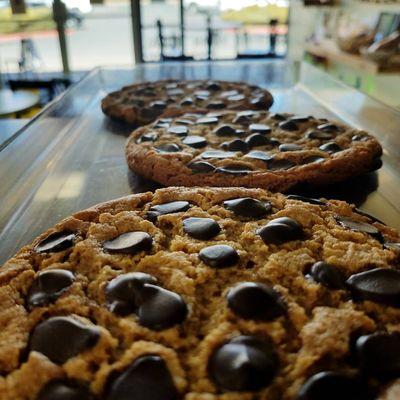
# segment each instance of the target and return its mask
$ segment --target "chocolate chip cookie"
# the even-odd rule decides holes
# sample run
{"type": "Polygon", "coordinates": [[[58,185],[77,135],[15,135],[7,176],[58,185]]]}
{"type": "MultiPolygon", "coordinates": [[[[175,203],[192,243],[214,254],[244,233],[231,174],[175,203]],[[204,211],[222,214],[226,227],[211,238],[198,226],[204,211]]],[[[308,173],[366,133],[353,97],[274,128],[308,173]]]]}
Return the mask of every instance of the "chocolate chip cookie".
{"type": "Polygon", "coordinates": [[[0,399],[6,400],[247,400],[394,399],[399,388],[400,370],[400,238],[399,233],[345,202],[275,194],[259,189],[229,188],[169,188],[150,193],[134,195],[96,206],[67,218],[26,246],[0,269],[0,399]]]}
{"type": "Polygon", "coordinates": [[[248,84],[223,81],[214,81],[192,80],[188,81],[164,80],[165,81],[147,82],[131,85],[109,94],[102,100],[101,105],[103,111],[107,116],[133,124],[142,125],[152,122],[162,115],[169,116],[174,116],[184,112],[192,112],[198,110],[218,110],[222,109],[239,110],[251,109],[256,110],[268,110],[273,103],[273,98],[270,92],[257,86],[253,86],[248,84]]]}
{"type": "Polygon", "coordinates": [[[382,149],[376,139],[364,132],[342,124],[308,116],[298,116],[290,114],[272,114],[268,112],[248,110],[246,111],[225,111],[202,114],[188,114],[175,118],[163,118],[148,126],[137,129],[131,134],[126,147],[126,157],[130,169],[146,177],[166,185],[203,186],[237,186],[266,188],[275,191],[284,191],[297,183],[328,184],[340,181],[379,168],[381,164],[382,149]]]}

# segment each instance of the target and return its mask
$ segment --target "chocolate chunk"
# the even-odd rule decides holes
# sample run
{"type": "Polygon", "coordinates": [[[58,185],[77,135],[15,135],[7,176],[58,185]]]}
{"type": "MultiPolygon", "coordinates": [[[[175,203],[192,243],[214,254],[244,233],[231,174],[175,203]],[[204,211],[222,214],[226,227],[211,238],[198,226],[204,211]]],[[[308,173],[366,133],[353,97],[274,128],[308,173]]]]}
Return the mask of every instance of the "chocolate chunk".
{"type": "Polygon", "coordinates": [[[286,170],[296,166],[296,163],[290,160],[286,159],[277,159],[273,157],[272,157],[270,161],[268,163],[268,168],[273,171],[278,170],[286,170]]]}
{"type": "Polygon", "coordinates": [[[247,143],[240,139],[235,139],[229,142],[225,142],[221,144],[221,148],[225,150],[234,151],[246,152],[248,149],[247,143]]]}
{"type": "Polygon", "coordinates": [[[211,93],[207,90],[197,90],[196,92],[195,90],[195,95],[201,97],[207,98],[209,97],[211,93]]]}
{"type": "Polygon", "coordinates": [[[390,333],[380,332],[359,337],[356,343],[356,351],[358,364],[360,368],[366,375],[385,380],[390,379],[394,379],[400,377],[400,333],[396,332],[390,333]]]}
{"type": "Polygon", "coordinates": [[[185,98],[181,101],[180,105],[183,106],[189,106],[193,105],[193,101],[194,102],[192,98],[185,98]]]}
{"type": "Polygon", "coordinates": [[[305,136],[305,137],[309,139],[328,140],[332,139],[335,136],[331,133],[321,131],[313,130],[314,131],[307,132],[305,136]]]}
{"type": "Polygon", "coordinates": [[[211,164],[207,162],[201,161],[197,161],[189,164],[188,165],[188,166],[193,172],[198,173],[206,173],[215,171],[216,167],[211,164]]]}
{"type": "Polygon", "coordinates": [[[382,235],[378,229],[374,226],[370,224],[363,222],[359,222],[352,219],[348,217],[342,216],[337,216],[339,215],[335,216],[336,221],[343,227],[351,230],[368,234],[372,236],[376,239],[380,241],[382,241],[382,235]]]}
{"type": "Polygon", "coordinates": [[[288,119],[291,121],[297,123],[302,123],[307,122],[313,117],[307,116],[293,116],[288,119]]]}
{"type": "Polygon", "coordinates": [[[161,144],[154,148],[159,152],[162,153],[166,153],[177,152],[181,151],[181,147],[174,143],[164,143],[166,144],[161,144]]]}
{"type": "Polygon", "coordinates": [[[287,118],[288,117],[284,115],[279,113],[274,113],[276,114],[272,114],[271,113],[270,118],[278,121],[285,121],[287,118]]]}
{"type": "Polygon", "coordinates": [[[236,153],[234,152],[225,151],[215,150],[209,150],[209,151],[202,152],[200,156],[203,158],[207,159],[214,158],[221,159],[230,158],[234,157],[236,153]]]}
{"type": "Polygon", "coordinates": [[[168,290],[152,284],[145,283],[140,291],[140,301],[139,306],[136,312],[140,324],[150,329],[158,331],[167,329],[184,321],[188,312],[186,304],[180,295],[168,290]]]}
{"type": "Polygon", "coordinates": [[[83,324],[82,322],[70,317],[52,317],[36,326],[31,335],[30,340],[29,350],[39,352],[43,354],[56,364],[63,364],[69,359],[90,348],[96,345],[100,336],[100,332],[97,328],[83,324]]]}
{"type": "Polygon", "coordinates": [[[138,138],[137,143],[141,143],[145,142],[154,141],[157,139],[157,133],[155,132],[149,132],[151,133],[147,133],[140,136],[140,138],[138,138]]]}
{"type": "Polygon", "coordinates": [[[317,163],[324,162],[326,159],[322,157],[314,155],[315,156],[310,156],[305,158],[301,160],[301,164],[317,163]]]}
{"type": "Polygon", "coordinates": [[[162,110],[166,108],[167,106],[167,104],[165,102],[161,101],[154,101],[149,104],[150,108],[158,110],[162,110]]]}
{"type": "Polygon", "coordinates": [[[27,298],[27,302],[29,306],[34,307],[43,306],[51,303],[55,301],[71,286],[75,279],[74,274],[70,271],[62,269],[52,269],[39,272],[28,293],[27,298]]]}
{"type": "Polygon", "coordinates": [[[303,239],[304,235],[303,229],[301,225],[295,220],[291,218],[285,217],[281,217],[272,220],[262,227],[256,232],[262,239],[266,244],[274,244],[278,245],[290,241],[303,239]]]}
{"type": "Polygon", "coordinates": [[[329,142],[320,146],[319,149],[322,151],[330,153],[335,153],[341,151],[342,149],[339,145],[334,142],[329,142]]]}
{"type": "Polygon", "coordinates": [[[271,343],[263,339],[252,336],[243,336],[235,337],[216,349],[209,359],[208,368],[209,373],[212,379],[219,388],[229,391],[257,391],[269,385],[276,374],[279,367],[278,359],[271,343]]]}
{"type": "Polygon", "coordinates": [[[310,272],[310,276],[314,279],[313,280],[331,289],[345,289],[345,277],[341,271],[335,267],[323,261],[319,261],[312,265],[310,272]]]}
{"type": "Polygon", "coordinates": [[[355,375],[342,372],[324,371],[314,375],[306,381],[300,389],[297,396],[297,400],[362,400],[372,400],[372,396],[368,389],[367,384],[355,375]]]}
{"type": "Polygon", "coordinates": [[[276,146],[280,144],[279,141],[273,138],[270,138],[261,134],[257,133],[250,135],[246,138],[246,141],[249,147],[268,146],[276,146]]]}
{"type": "Polygon", "coordinates": [[[243,175],[247,174],[253,170],[249,167],[245,166],[241,164],[232,164],[221,167],[218,167],[216,171],[220,173],[232,174],[237,175],[243,175]]]}
{"type": "Polygon", "coordinates": [[[77,385],[75,382],[66,380],[52,380],[45,385],[40,391],[35,400],[94,400],[94,396],[91,394],[87,388],[77,385]]]}
{"type": "Polygon", "coordinates": [[[214,82],[208,82],[207,86],[207,90],[216,91],[221,90],[221,87],[218,83],[214,82]]]}
{"type": "Polygon", "coordinates": [[[368,136],[366,135],[357,134],[352,137],[352,141],[366,141],[368,140],[368,136]]]}
{"type": "Polygon", "coordinates": [[[248,197],[240,198],[224,201],[223,206],[235,214],[239,216],[250,218],[260,218],[270,213],[272,209],[271,203],[267,202],[262,202],[256,199],[248,197]]]}
{"type": "Polygon", "coordinates": [[[261,151],[253,150],[244,156],[244,157],[254,159],[260,160],[266,162],[271,160],[272,158],[273,157],[269,154],[265,152],[261,151]]]}
{"type": "Polygon", "coordinates": [[[290,120],[286,120],[288,121],[283,121],[278,124],[278,127],[283,130],[288,131],[296,131],[299,129],[298,125],[294,122],[290,120]]]}
{"type": "Polygon", "coordinates": [[[160,357],[156,355],[145,355],[138,358],[123,372],[111,383],[108,395],[106,399],[111,400],[177,400],[179,395],[165,361],[160,357]]]}
{"type": "Polygon", "coordinates": [[[240,93],[236,90],[227,90],[229,91],[225,91],[220,94],[220,97],[223,98],[229,97],[232,96],[239,94],[240,93]]]}
{"type": "Polygon", "coordinates": [[[175,120],[176,125],[177,124],[186,125],[194,125],[194,122],[192,120],[186,119],[177,119],[179,120],[175,120]]]}
{"type": "Polygon", "coordinates": [[[173,125],[175,126],[171,126],[168,130],[168,133],[170,133],[180,137],[183,137],[187,135],[188,133],[188,128],[185,126],[177,125],[173,125]]]}
{"type": "Polygon", "coordinates": [[[204,125],[214,124],[218,123],[218,118],[216,117],[202,117],[198,119],[197,119],[196,123],[199,124],[206,124],[204,125]]]}
{"type": "Polygon", "coordinates": [[[178,88],[173,88],[175,89],[171,89],[167,90],[167,95],[170,96],[178,96],[184,94],[184,91],[182,89],[178,88]]]}
{"type": "Polygon", "coordinates": [[[246,282],[242,282],[230,289],[227,295],[227,300],[229,308],[237,315],[241,318],[264,321],[270,321],[277,318],[285,313],[286,308],[278,292],[277,292],[272,288],[262,283],[246,282]]]}
{"type": "Polygon", "coordinates": [[[185,233],[192,237],[196,239],[203,240],[209,240],[220,233],[221,229],[217,222],[210,218],[201,218],[191,217],[183,220],[183,229],[185,233]]]}
{"type": "Polygon", "coordinates": [[[235,264],[239,261],[239,256],[236,250],[231,246],[221,244],[223,245],[215,245],[203,248],[199,253],[199,259],[207,265],[216,268],[222,268],[229,267],[235,264]]]}
{"type": "Polygon", "coordinates": [[[73,246],[76,238],[76,236],[74,233],[67,231],[63,231],[61,232],[57,232],[53,233],[48,236],[37,245],[34,250],[38,253],[60,252],[69,248],[73,246]]]}
{"type": "Polygon", "coordinates": [[[140,231],[136,231],[134,232],[130,232],[124,233],[120,235],[113,239],[104,242],[103,247],[107,252],[111,253],[136,254],[142,251],[147,251],[151,250],[153,241],[152,237],[148,233],[140,231]]]}
{"type": "Polygon", "coordinates": [[[250,124],[251,120],[252,119],[248,116],[244,115],[238,115],[233,119],[232,123],[237,124],[246,125],[250,124]]]}
{"type": "Polygon", "coordinates": [[[152,220],[157,219],[158,216],[168,214],[187,211],[190,207],[190,203],[186,201],[175,201],[173,202],[165,203],[152,206],[149,210],[148,216],[152,220]]]}
{"type": "Polygon", "coordinates": [[[226,107],[225,104],[226,103],[216,101],[215,102],[211,102],[207,104],[206,108],[209,109],[224,109],[226,107]]]}
{"type": "Polygon", "coordinates": [[[148,274],[140,272],[132,272],[130,273],[122,274],[111,280],[108,284],[105,291],[107,304],[110,311],[121,316],[125,316],[136,312],[141,300],[140,293],[145,284],[156,284],[157,282],[156,278],[148,274]]]}
{"type": "Polygon", "coordinates": [[[302,147],[293,143],[284,143],[279,146],[279,151],[283,152],[292,151],[297,151],[302,150],[302,147]]]}
{"type": "Polygon", "coordinates": [[[249,128],[252,133],[256,133],[267,134],[271,132],[271,128],[268,125],[255,123],[250,125],[249,128]]]}
{"type": "Polygon", "coordinates": [[[324,132],[337,132],[341,130],[337,125],[330,123],[326,123],[324,124],[318,125],[317,128],[318,129],[324,132]]]}
{"type": "Polygon", "coordinates": [[[218,136],[231,136],[236,135],[236,129],[235,129],[229,125],[221,125],[214,130],[213,133],[218,136]]]}
{"type": "Polygon", "coordinates": [[[400,307],[400,272],[396,270],[385,268],[377,268],[350,276],[346,283],[351,292],[352,296],[355,300],[368,300],[379,303],[390,305],[396,307],[400,307]]]}
{"type": "Polygon", "coordinates": [[[163,129],[167,129],[170,125],[169,123],[164,123],[158,122],[152,126],[155,128],[163,129]]]}
{"type": "Polygon", "coordinates": [[[314,198],[310,198],[298,195],[289,195],[288,194],[287,199],[297,200],[300,201],[305,202],[316,205],[320,205],[322,206],[327,204],[322,200],[319,200],[314,198]]]}
{"type": "Polygon", "coordinates": [[[242,94],[238,94],[236,95],[230,96],[226,99],[229,101],[235,102],[236,101],[241,101],[245,99],[245,96],[242,94]]]}
{"type": "Polygon", "coordinates": [[[195,135],[190,135],[192,136],[188,136],[182,140],[182,143],[191,147],[196,148],[202,148],[206,146],[207,145],[207,141],[204,137],[195,135]]]}
{"type": "Polygon", "coordinates": [[[250,104],[258,109],[267,109],[272,105],[272,101],[266,102],[264,96],[259,96],[261,97],[256,97],[251,99],[250,102],[250,104]]]}

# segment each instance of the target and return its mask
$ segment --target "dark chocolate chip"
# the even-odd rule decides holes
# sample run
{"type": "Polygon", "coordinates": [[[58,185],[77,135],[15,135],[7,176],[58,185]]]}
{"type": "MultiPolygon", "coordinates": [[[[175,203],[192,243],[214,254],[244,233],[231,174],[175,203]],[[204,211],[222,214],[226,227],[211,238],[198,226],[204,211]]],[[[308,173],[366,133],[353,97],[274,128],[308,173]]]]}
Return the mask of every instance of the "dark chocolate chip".
{"type": "Polygon", "coordinates": [[[225,150],[232,151],[234,151],[247,152],[248,148],[247,143],[244,141],[240,139],[235,139],[229,142],[225,142],[221,144],[221,148],[225,150]]]}
{"type": "Polygon", "coordinates": [[[52,317],[36,326],[30,338],[30,351],[36,351],[43,354],[56,364],[62,364],[72,357],[94,346],[97,342],[100,336],[100,332],[97,328],[83,324],[82,322],[70,317],[52,317]]]}
{"type": "Polygon", "coordinates": [[[178,96],[184,94],[184,91],[182,89],[178,88],[175,88],[167,90],[167,95],[170,96],[178,96]]]}
{"type": "Polygon", "coordinates": [[[273,157],[269,154],[265,152],[261,151],[254,150],[243,156],[246,158],[248,158],[260,160],[266,162],[270,161],[272,158],[273,157]]]}
{"type": "Polygon", "coordinates": [[[65,292],[71,286],[75,279],[74,274],[70,271],[62,269],[53,269],[49,270],[46,270],[39,272],[28,293],[27,298],[27,302],[29,306],[34,307],[43,306],[51,303],[57,300],[59,296],[65,292]]]}
{"type": "Polygon", "coordinates": [[[168,130],[168,134],[169,133],[182,137],[186,136],[188,133],[188,128],[185,126],[177,125],[173,125],[175,126],[171,126],[168,130]]]}
{"type": "Polygon", "coordinates": [[[304,234],[302,226],[295,220],[291,218],[287,217],[281,217],[272,220],[262,227],[256,232],[262,239],[266,244],[274,244],[278,245],[290,241],[304,239],[304,234]]]}
{"type": "Polygon", "coordinates": [[[363,135],[357,134],[352,137],[352,141],[366,141],[368,140],[368,136],[367,135],[363,135]]]}
{"type": "Polygon", "coordinates": [[[267,109],[272,105],[272,101],[266,102],[264,95],[259,97],[256,97],[251,99],[250,102],[250,104],[258,109],[267,109]]]}
{"type": "Polygon", "coordinates": [[[165,102],[161,101],[154,101],[149,104],[150,108],[158,110],[162,110],[166,108],[167,106],[167,104],[165,102]]]}
{"type": "Polygon", "coordinates": [[[220,97],[223,98],[229,97],[232,96],[239,94],[240,93],[236,90],[227,90],[229,91],[225,91],[220,94],[220,97]]]}
{"type": "Polygon", "coordinates": [[[150,207],[148,215],[149,216],[153,219],[157,219],[158,216],[168,214],[187,211],[190,207],[190,203],[186,201],[176,201],[172,202],[155,205],[151,207],[150,207]]]}
{"type": "Polygon", "coordinates": [[[296,163],[290,160],[286,159],[277,159],[273,157],[272,157],[270,161],[268,163],[268,168],[273,171],[278,170],[286,170],[296,166],[296,163]]]}
{"type": "Polygon", "coordinates": [[[209,240],[219,234],[221,230],[220,226],[217,222],[210,218],[203,218],[191,217],[183,220],[183,229],[185,233],[192,237],[196,239],[203,240],[209,240]]]}
{"type": "Polygon", "coordinates": [[[194,122],[192,120],[186,119],[177,119],[179,120],[175,120],[176,125],[177,124],[186,125],[194,125],[194,122]]]}
{"type": "Polygon", "coordinates": [[[218,123],[218,118],[216,117],[202,117],[198,119],[197,119],[196,123],[199,124],[206,124],[204,125],[214,124],[218,123]]]}
{"type": "Polygon", "coordinates": [[[105,291],[106,295],[107,306],[111,312],[123,316],[135,313],[140,304],[140,292],[145,284],[156,284],[157,282],[156,278],[148,274],[140,272],[132,272],[130,273],[122,274],[111,280],[108,284],[105,291]]]}
{"type": "Polygon", "coordinates": [[[305,136],[305,137],[309,139],[328,140],[332,139],[334,136],[332,133],[314,130],[313,131],[307,132],[305,136]]]}
{"type": "Polygon", "coordinates": [[[157,133],[155,132],[149,132],[151,133],[147,133],[140,136],[140,138],[138,138],[137,143],[141,143],[145,142],[154,141],[157,139],[157,133]]]}
{"type": "Polygon", "coordinates": [[[270,115],[270,118],[275,120],[278,121],[285,121],[287,118],[288,117],[284,115],[279,113],[275,113],[275,114],[270,115]]]}
{"type": "Polygon", "coordinates": [[[283,121],[278,124],[279,128],[286,131],[296,131],[299,129],[298,125],[294,122],[290,120],[286,120],[288,121],[283,121]]]}
{"type": "Polygon", "coordinates": [[[355,300],[368,300],[379,303],[400,307],[400,272],[396,270],[385,268],[377,268],[350,276],[346,283],[351,292],[352,296],[355,300]]]}
{"type": "Polygon", "coordinates": [[[234,157],[236,153],[234,152],[225,151],[215,150],[210,150],[208,151],[202,152],[200,156],[205,159],[215,158],[220,159],[230,158],[234,157]]]}
{"type": "Polygon", "coordinates": [[[363,222],[356,221],[348,217],[342,216],[337,216],[339,215],[335,216],[336,221],[343,227],[351,230],[368,234],[372,236],[376,239],[380,241],[382,241],[383,238],[381,232],[374,226],[370,224],[363,222]]]}
{"type": "Polygon", "coordinates": [[[356,351],[358,364],[360,368],[366,375],[386,380],[400,377],[400,332],[389,333],[381,332],[359,337],[356,343],[356,351]]]}
{"type": "Polygon", "coordinates": [[[174,143],[164,143],[166,144],[161,144],[154,148],[159,152],[162,153],[168,153],[177,152],[181,151],[181,147],[174,143]]]}
{"type": "Polygon", "coordinates": [[[214,82],[208,82],[207,86],[207,90],[216,91],[221,90],[221,87],[218,83],[214,82]]]}
{"type": "Polygon", "coordinates": [[[229,125],[222,125],[218,127],[212,132],[218,136],[232,136],[236,135],[236,129],[235,129],[229,125]]]}
{"type": "Polygon", "coordinates": [[[162,129],[166,129],[171,125],[168,123],[164,123],[158,122],[152,127],[162,129]]]}
{"type": "Polygon", "coordinates": [[[107,252],[111,253],[136,254],[142,251],[147,251],[151,250],[153,241],[152,237],[148,233],[140,231],[134,231],[121,234],[115,238],[104,242],[103,247],[107,252]]]}
{"type": "Polygon", "coordinates": [[[168,290],[152,284],[145,283],[139,293],[140,295],[140,302],[136,312],[140,324],[150,329],[160,331],[181,323],[185,320],[188,311],[186,304],[180,295],[168,290]]]}
{"type": "Polygon", "coordinates": [[[297,123],[302,123],[307,122],[312,118],[309,116],[293,116],[288,119],[291,121],[297,123]]]}
{"type": "Polygon", "coordinates": [[[217,172],[222,173],[237,175],[245,175],[252,171],[253,170],[249,167],[245,166],[241,164],[232,164],[217,168],[217,172]]]}
{"type": "Polygon", "coordinates": [[[271,132],[271,128],[268,125],[255,123],[250,125],[249,128],[252,133],[256,133],[267,134],[271,132]]]}
{"type": "Polygon", "coordinates": [[[52,380],[45,385],[40,391],[35,400],[93,400],[94,396],[91,394],[87,388],[77,385],[75,382],[66,380],[52,380]]]}
{"type": "Polygon", "coordinates": [[[297,151],[302,150],[302,147],[296,144],[292,143],[284,143],[279,146],[279,151],[283,152],[292,151],[297,151]]]}
{"type": "Polygon", "coordinates": [[[156,355],[145,355],[138,358],[123,372],[111,383],[108,395],[105,399],[110,400],[177,400],[179,397],[179,393],[174,385],[172,377],[164,360],[160,357],[156,355]]]}
{"type": "Polygon", "coordinates": [[[269,385],[277,372],[279,367],[278,359],[271,343],[263,339],[252,336],[243,336],[235,337],[216,349],[209,359],[208,367],[209,373],[212,379],[219,388],[229,391],[257,391],[269,385]]]}
{"type": "Polygon", "coordinates": [[[229,308],[238,316],[245,319],[248,319],[264,321],[270,321],[284,314],[286,309],[280,295],[273,288],[261,283],[247,282],[242,282],[230,289],[227,295],[227,300],[229,308]]]}
{"type": "Polygon", "coordinates": [[[216,167],[211,164],[207,162],[201,161],[196,161],[198,162],[193,162],[187,165],[194,173],[206,173],[215,171],[216,167]]]}
{"type": "Polygon", "coordinates": [[[312,265],[310,272],[310,276],[311,276],[313,280],[331,289],[345,289],[345,277],[343,273],[337,268],[323,261],[319,261],[312,265]]]}
{"type": "Polygon", "coordinates": [[[195,135],[190,135],[183,139],[182,142],[184,144],[194,148],[202,148],[206,146],[207,145],[207,141],[204,137],[195,135]]]}
{"type": "Polygon", "coordinates": [[[314,198],[310,198],[298,195],[289,195],[288,194],[287,199],[297,200],[300,201],[305,202],[316,205],[322,205],[320,206],[326,205],[326,202],[314,198]]]}
{"type": "Polygon", "coordinates": [[[322,157],[314,155],[315,156],[309,156],[301,160],[301,164],[318,163],[324,162],[326,159],[322,157]]]}
{"type": "Polygon", "coordinates": [[[271,203],[267,202],[262,202],[256,199],[248,197],[240,198],[224,201],[223,205],[227,209],[231,211],[236,215],[251,218],[259,218],[264,216],[270,213],[272,209],[271,203]]]}
{"type": "Polygon", "coordinates": [[[57,232],[53,233],[48,236],[37,245],[34,250],[39,253],[59,252],[67,249],[73,246],[76,238],[75,234],[71,232],[67,231],[57,232]]]}
{"type": "Polygon", "coordinates": [[[349,400],[372,400],[372,396],[368,389],[367,385],[361,379],[354,375],[343,372],[325,371],[314,375],[306,381],[300,389],[297,396],[297,400],[349,400]]]}
{"type": "Polygon", "coordinates": [[[189,106],[193,105],[193,99],[191,98],[186,98],[182,100],[180,104],[182,106],[189,106]]]}
{"type": "Polygon", "coordinates": [[[319,149],[322,151],[330,153],[335,153],[341,151],[342,149],[337,143],[333,142],[329,142],[320,146],[319,149]]]}
{"type": "Polygon", "coordinates": [[[223,245],[215,245],[203,248],[199,253],[199,259],[207,265],[216,268],[222,268],[229,267],[235,264],[239,261],[239,256],[236,250],[231,246],[221,244],[223,245]]]}
{"type": "Polygon", "coordinates": [[[268,146],[276,146],[280,144],[279,141],[273,138],[268,137],[258,133],[254,133],[256,134],[249,135],[246,139],[246,141],[249,147],[268,146]]]}
{"type": "Polygon", "coordinates": [[[220,102],[216,101],[215,102],[211,102],[207,104],[206,108],[209,109],[224,109],[226,106],[224,102],[220,102]]]}
{"type": "Polygon", "coordinates": [[[202,97],[207,98],[210,96],[210,92],[207,90],[197,90],[196,92],[195,90],[195,95],[198,96],[202,97]]]}
{"type": "Polygon", "coordinates": [[[245,99],[245,96],[242,94],[238,94],[236,95],[230,96],[226,99],[229,101],[241,101],[245,99]]]}
{"type": "Polygon", "coordinates": [[[324,132],[336,132],[340,131],[340,129],[337,125],[330,123],[324,123],[326,124],[322,124],[318,126],[317,125],[317,130],[318,129],[324,132]]]}
{"type": "Polygon", "coordinates": [[[232,123],[236,124],[240,124],[245,125],[250,124],[251,120],[251,118],[245,115],[238,115],[233,119],[232,123]]]}

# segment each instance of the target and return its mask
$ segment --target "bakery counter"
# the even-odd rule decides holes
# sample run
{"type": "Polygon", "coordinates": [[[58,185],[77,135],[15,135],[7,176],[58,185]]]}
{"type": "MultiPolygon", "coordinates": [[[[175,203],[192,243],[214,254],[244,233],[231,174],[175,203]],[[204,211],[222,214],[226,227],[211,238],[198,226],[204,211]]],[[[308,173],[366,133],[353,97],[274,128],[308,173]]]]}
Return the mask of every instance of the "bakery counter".
{"type": "Polygon", "coordinates": [[[400,229],[400,113],[335,80],[320,70],[308,64],[302,65],[299,73],[290,63],[278,61],[237,61],[233,62],[206,62],[151,64],[138,66],[131,70],[97,69],[93,71],[44,110],[16,135],[0,150],[1,176],[0,196],[2,206],[0,210],[0,263],[4,262],[22,246],[66,216],[97,203],[126,195],[155,189],[158,185],[129,172],[125,161],[124,146],[132,127],[109,120],[101,113],[100,102],[106,93],[133,82],[171,78],[184,79],[223,79],[235,81],[244,81],[271,89],[275,99],[272,111],[312,115],[340,120],[357,128],[367,130],[379,139],[384,149],[383,167],[377,171],[339,184],[327,185],[316,190],[305,186],[295,188],[291,192],[316,197],[338,198],[347,200],[390,225],[400,229]]]}

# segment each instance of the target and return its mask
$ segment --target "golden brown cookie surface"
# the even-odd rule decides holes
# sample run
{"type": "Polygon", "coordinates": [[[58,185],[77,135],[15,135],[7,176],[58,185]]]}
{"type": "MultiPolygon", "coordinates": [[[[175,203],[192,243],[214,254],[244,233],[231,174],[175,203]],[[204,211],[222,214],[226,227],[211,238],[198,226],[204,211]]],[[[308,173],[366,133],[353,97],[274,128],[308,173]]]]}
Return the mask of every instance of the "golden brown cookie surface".
{"type": "Polygon", "coordinates": [[[0,398],[6,400],[38,399],[157,400],[173,399],[200,400],[279,400],[333,398],[369,399],[378,394],[385,398],[395,391],[389,383],[399,377],[400,344],[399,233],[359,212],[353,207],[341,201],[316,200],[270,193],[259,189],[227,188],[169,188],[119,199],[78,213],[66,219],[25,247],[0,269],[0,398]]]}

